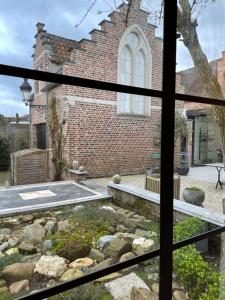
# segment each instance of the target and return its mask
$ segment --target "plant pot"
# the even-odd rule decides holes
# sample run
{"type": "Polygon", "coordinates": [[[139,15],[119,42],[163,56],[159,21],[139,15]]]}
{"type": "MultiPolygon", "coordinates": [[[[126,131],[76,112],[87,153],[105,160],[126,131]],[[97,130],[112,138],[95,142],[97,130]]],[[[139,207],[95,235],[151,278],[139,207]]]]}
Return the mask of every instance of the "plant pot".
{"type": "Polygon", "coordinates": [[[178,175],[186,176],[187,175],[189,171],[189,167],[177,167],[177,171],[178,175]]]}
{"type": "Polygon", "coordinates": [[[193,191],[187,188],[185,188],[182,193],[183,198],[185,202],[198,206],[201,206],[204,201],[205,197],[205,192],[203,190],[193,191]]]}

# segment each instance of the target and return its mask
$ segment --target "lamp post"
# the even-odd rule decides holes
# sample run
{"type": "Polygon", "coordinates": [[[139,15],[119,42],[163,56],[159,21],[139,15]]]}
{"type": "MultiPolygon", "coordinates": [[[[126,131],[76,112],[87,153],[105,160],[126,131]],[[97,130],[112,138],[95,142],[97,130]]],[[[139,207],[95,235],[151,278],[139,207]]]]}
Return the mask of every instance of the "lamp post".
{"type": "Polygon", "coordinates": [[[28,79],[24,78],[24,80],[20,87],[19,87],[21,91],[22,95],[22,101],[26,104],[24,105],[29,106],[29,146],[31,149],[31,145],[32,127],[32,112],[31,108],[35,108],[39,110],[43,110],[46,112],[47,105],[36,105],[32,104],[33,99],[34,101],[34,96],[35,95],[31,94],[32,88],[28,81],[28,79]]]}

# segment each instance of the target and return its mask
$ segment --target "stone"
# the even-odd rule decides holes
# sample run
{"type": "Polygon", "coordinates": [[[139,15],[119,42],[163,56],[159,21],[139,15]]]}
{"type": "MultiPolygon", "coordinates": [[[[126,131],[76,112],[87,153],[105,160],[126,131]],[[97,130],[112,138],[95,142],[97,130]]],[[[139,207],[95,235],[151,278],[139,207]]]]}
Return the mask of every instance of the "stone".
{"type": "Polygon", "coordinates": [[[34,242],[30,241],[23,241],[18,247],[18,249],[19,253],[24,254],[33,254],[37,253],[37,249],[34,244],[34,242]]]}
{"type": "Polygon", "coordinates": [[[0,279],[0,288],[4,287],[5,285],[6,287],[6,281],[4,279],[0,279]]]}
{"type": "Polygon", "coordinates": [[[149,287],[145,284],[143,280],[134,273],[133,272],[128,275],[116,279],[110,282],[103,284],[113,297],[114,300],[122,300],[120,299],[126,300],[130,300],[131,298],[131,292],[134,287],[137,288],[141,288],[146,289],[150,291],[149,287]]]}
{"type": "Polygon", "coordinates": [[[116,257],[114,258],[119,257],[125,253],[131,251],[132,247],[131,243],[126,241],[123,239],[118,239],[111,241],[109,245],[103,251],[103,253],[107,256],[116,257]]]}
{"type": "Polygon", "coordinates": [[[134,241],[132,240],[134,240],[140,237],[141,236],[138,236],[132,233],[124,232],[118,232],[115,234],[118,238],[122,238],[127,241],[132,242],[134,241]]]}
{"type": "Polygon", "coordinates": [[[130,298],[132,300],[158,300],[159,298],[158,296],[153,293],[149,290],[144,288],[139,288],[133,287],[131,291],[130,298]]]}
{"type": "Polygon", "coordinates": [[[5,220],[1,222],[1,224],[2,226],[11,228],[15,226],[19,226],[20,224],[20,222],[18,218],[10,218],[6,219],[3,219],[5,220]]]}
{"type": "Polygon", "coordinates": [[[187,300],[188,299],[185,292],[181,290],[175,290],[173,294],[174,300],[187,300]]]}
{"type": "Polygon", "coordinates": [[[84,274],[81,270],[77,269],[71,269],[67,270],[60,278],[60,281],[66,281],[78,278],[83,276],[84,274]]]}
{"type": "Polygon", "coordinates": [[[151,226],[152,222],[151,220],[142,220],[140,221],[139,221],[136,223],[137,227],[138,227],[145,230],[151,226]]]}
{"type": "Polygon", "coordinates": [[[57,222],[52,220],[51,220],[47,222],[44,227],[47,232],[48,233],[52,234],[53,233],[56,231],[57,222]]]}
{"type": "Polygon", "coordinates": [[[110,206],[103,206],[101,207],[100,208],[100,209],[105,210],[107,210],[113,213],[116,213],[115,209],[110,206]]]}
{"type": "Polygon", "coordinates": [[[127,232],[128,232],[128,230],[124,225],[120,224],[118,224],[116,228],[116,231],[119,232],[124,232],[122,233],[127,232]]]}
{"type": "Polygon", "coordinates": [[[15,282],[26,279],[31,279],[33,275],[35,266],[33,263],[16,263],[6,266],[2,271],[2,277],[7,281],[11,282],[15,282]]]}
{"type": "Polygon", "coordinates": [[[4,257],[5,255],[4,256],[3,252],[0,251],[0,258],[4,257]]]}
{"type": "Polygon", "coordinates": [[[78,259],[77,259],[69,264],[69,268],[80,269],[87,267],[93,266],[94,264],[94,263],[93,259],[89,258],[90,257],[86,257],[78,259]]]}
{"type": "Polygon", "coordinates": [[[25,240],[38,242],[43,240],[46,234],[46,230],[45,229],[42,225],[38,224],[30,224],[32,225],[27,225],[24,229],[22,235],[22,240],[25,240]]]}
{"type": "Polygon", "coordinates": [[[46,253],[48,251],[52,248],[53,244],[52,240],[46,240],[43,242],[42,253],[46,253]]]}
{"type": "Polygon", "coordinates": [[[137,256],[132,252],[128,252],[124,254],[120,257],[119,262],[124,262],[125,261],[133,258],[137,256]]]}
{"type": "Polygon", "coordinates": [[[66,232],[70,230],[71,228],[71,224],[70,226],[69,220],[62,220],[64,221],[59,221],[57,227],[57,231],[62,232],[66,232]]]}
{"type": "Polygon", "coordinates": [[[0,247],[0,251],[2,252],[6,250],[6,248],[7,250],[9,246],[8,242],[5,242],[1,244],[0,247]]]}
{"type": "Polygon", "coordinates": [[[136,229],[135,231],[135,235],[139,236],[140,237],[148,238],[152,238],[152,237],[157,235],[155,232],[143,230],[144,229],[136,229]]]}
{"type": "Polygon", "coordinates": [[[66,243],[64,247],[57,252],[58,255],[67,259],[71,262],[75,260],[76,259],[85,257],[89,255],[91,247],[78,241],[72,241],[67,243],[66,243]]]}
{"type": "Polygon", "coordinates": [[[7,293],[8,291],[8,290],[7,286],[3,286],[5,287],[1,287],[0,290],[0,295],[3,293],[7,293]]]}
{"type": "Polygon", "coordinates": [[[11,255],[14,254],[19,253],[18,248],[14,247],[15,248],[11,248],[5,251],[6,256],[7,255],[11,255]]]}
{"type": "Polygon", "coordinates": [[[101,250],[102,250],[107,247],[110,243],[112,241],[116,239],[117,239],[117,237],[113,235],[106,235],[101,237],[100,237],[97,242],[97,248],[101,250]]]}
{"type": "Polygon", "coordinates": [[[25,279],[26,280],[22,280],[17,282],[12,283],[9,287],[9,290],[11,294],[16,294],[26,292],[30,291],[29,290],[29,280],[25,279]]]}
{"type": "Polygon", "coordinates": [[[62,257],[56,256],[58,255],[52,256],[45,256],[43,255],[37,263],[34,271],[40,274],[50,278],[56,278],[60,276],[66,271],[67,267],[67,261],[62,257]]]}
{"type": "Polygon", "coordinates": [[[20,240],[19,238],[9,238],[8,241],[9,247],[12,248],[13,248],[19,244],[20,240]]]}
{"type": "Polygon", "coordinates": [[[159,283],[153,283],[151,287],[152,291],[156,294],[159,294],[159,283]]]}
{"type": "Polygon", "coordinates": [[[122,276],[121,273],[117,272],[113,272],[115,273],[112,273],[103,277],[97,279],[96,282],[107,282],[111,280],[122,276]]]}
{"type": "Polygon", "coordinates": [[[75,212],[83,209],[86,207],[83,205],[79,205],[75,206],[72,210],[75,212]]]}
{"type": "Polygon", "coordinates": [[[26,262],[32,263],[36,264],[39,260],[41,257],[41,253],[35,253],[37,254],[30,255],[23,257],[21,261],[25,263],[26,262]]]}
{"type": "Polygon", "coordinates": [[[133,241],[132,246],[133,252],[137,255],[141,255],[146,253],[150,251],[151,247],[154,245],[154,241],[150,239],[142,238],[138,238],[133,241]]]}
{"type": "Polygon", "coordinates": [[[151,273],[153,274],[148,274],[148,279],[150,284],[152,284],[156,282],[158,283],[159,281],[159,274],[157,273],[151,273]]]}
{"type": "Polygon", "coordinates": [[[117,174],[113,176],[112,179],[113,183],[118,184],[122,183],[121,182],[121,176],[117,174]]]}
{"type": "Polygon", "coordinates": [[[116,263],[116,260],[113,258],[109,258],[101,262],[96,266],[92,268],[93,271],[97,271],[103,269],[104,269],[116,263]]]}
{"type": "Polygon", "coordinates": [[[89,257],[96,261],[98,263],[102,262],[104,260],[105,256],[103,253],[96,249],[94,249],[92,248],[90,252],[89,257]]]}
{"type": "Polygon", "coordinates": [[[80,172],[84,172],[85,171],[85,167],[83,166],[79,166],[79,170],[80,172]]]}
{"type": "Polygon", "coordinates": [[[28,215],[23,215],[19,216],[19,220],[24,223],[32,223],[34,219],[34,216],[30,214],[28,215]]]}
{"type": "Polygon", "coordinates": [[[54,286],[58,284],[57,281],[53,280],[55,279],[50,279],[47,283],[46,287],[49,288],[54,286]]]}
{"type": "Polygon", "coordinates": [[[42,219],[35,219],[33,223],[35,224],[39,224],[40,225],[45,226],[46,222],[45,218],[40,218],[42,219]]]}
{"type": "Polygon", "coordinates": [[[5,234],[0,234],[0,244],[1,244],[7,241],[7,238],[5,234]]]}
{"type": "Polygon", "coordinates": [[[0,229],[0,234],[6,235],[10,235],[11,233],[11,229],[9,228],[4,228],[0,229]]]}

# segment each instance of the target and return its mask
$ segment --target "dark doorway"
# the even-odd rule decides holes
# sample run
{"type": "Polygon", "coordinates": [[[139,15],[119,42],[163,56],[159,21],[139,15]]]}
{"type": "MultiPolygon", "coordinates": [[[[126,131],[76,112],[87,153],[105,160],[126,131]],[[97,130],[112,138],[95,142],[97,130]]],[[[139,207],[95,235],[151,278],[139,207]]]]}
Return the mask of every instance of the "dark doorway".
{"type": "Polygon", "coordinates": [[[37,148],[42,149],[46,149],[46,123],[41,123],[43,124],[38,124],[37,127],[37,148]]]}

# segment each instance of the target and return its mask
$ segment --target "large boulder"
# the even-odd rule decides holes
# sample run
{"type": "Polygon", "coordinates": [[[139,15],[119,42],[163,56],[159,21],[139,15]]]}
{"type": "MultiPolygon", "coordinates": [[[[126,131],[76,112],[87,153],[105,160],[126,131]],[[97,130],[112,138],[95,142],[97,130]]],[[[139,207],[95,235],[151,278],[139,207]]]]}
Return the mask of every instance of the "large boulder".
{"type": "Polygon", "coordinates": [[[114,258],[119,257],[125,253],[131,251],[132,247],[131,243],[122,239],[117,239],[112,241],[111,241],[109,245],[103,251],[103,253],[107,256],[116,257],[114,258]]]}
{"type": "Polygon", "coordinates": [[[117,239],[117,237],[113,235],[106,235],[101,237],[100,237],[97,242],[97,248],[101,250],[102,250],[107,247],[110,243],[112,241],[116,239],[117,239]]]}
{"type": "Polygon", "coordinates": [[[114,280],[110,282],[104,284],[104,285],[113,297],[114,300],[122,300],[120,299],[126,300],[130,300],[131,298],[131,292],[133,288],[141,288],[146,289],[150,291],[149,287],[147,286],[143,280],[134,273],[130,273],[130,274],[114,280]]]}
{"type": "Polygon", "coordinates": [[[92,259],[88,257],[84,257],[84,258],[77,259],[69,264],[69,268],[80,269],[90,267],[93,265],[94,265],[94,263],[93,259],[92,259]]]}
{"type": "Polygon", "coordinates": [[[67,267],[67,261],[62,257],[56,256],[45,256],[43,255],[37,263],[34,271],[49,278],[56,278],[60,276],[66,271],[67,267]]]}
{"type": "Polygon", "coordinates": [[[60,281],[66,281],[78,278],[83,276],[84,274],[81,270],[77,269],[71,269],[67,270],[60,278],[60,281]]]}
{"type": "Polygon", "coordinates": [[[11,282],[15,282],[20,281],[26,279],[31,279],[33,275],[35,266],[33,263],[17,263],[6,266],[2,271],[2,277],[7,281],[11,282]]]}
{"type": "Polygon", "coordinates": [[[132,246],[133,252],[137,255],[142,255],[150,251],[151,247],[154,245],[154,241],[150,239],[142,238],[138,238],[133,241],[132,246]]]}
{"type": "Polygon", "coordinates": [[[11,294],[16,294],[26,292],[30,291],[29,290],[29,280],[25,279],[26,280],[22,280],[17,282],[12,283],[9,287],[9,290],[11,294]]]}
{"type": "Polygon", "coordinates": [[[45,229],[42,225],[38,224],[30,224],[32,225],[27,225],[24,229],[22,235],[22,240],[25,240],[39,242],[43,240],[46,234],[46,230],[45,229]]]}
{"type": "Polygon", "coordinates": [[[62,249],[57,252],[57,256],[58,255],[67,259],[70,261],[73,261],[79,258],[82,258],[88,256],[91,248],[89,246],[78,241],[70,241],[72,242],[68,242],[62,249]]]}

